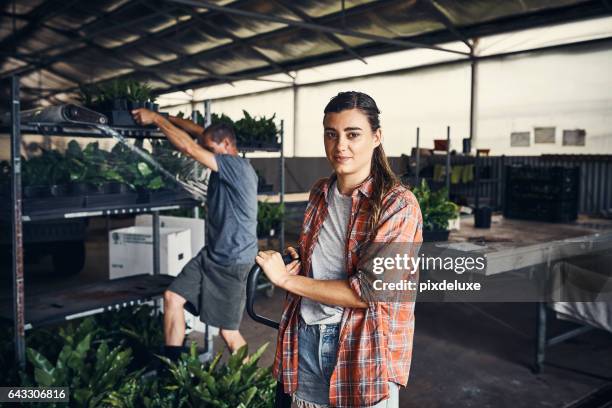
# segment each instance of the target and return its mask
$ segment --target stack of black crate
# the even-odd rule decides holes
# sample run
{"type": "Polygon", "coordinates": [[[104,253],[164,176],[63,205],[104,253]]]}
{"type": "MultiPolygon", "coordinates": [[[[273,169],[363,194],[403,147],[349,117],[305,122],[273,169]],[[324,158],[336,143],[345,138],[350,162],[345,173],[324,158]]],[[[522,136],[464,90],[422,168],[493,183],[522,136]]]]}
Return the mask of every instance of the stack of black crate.
{"type": "Polygon", "coordinates": [[[506,181],[504,213],[504,217],[508,218],[556,222],[570,222],[577,219],[578,209],[580,171],[579,167],[506,166],[506,181]]]}

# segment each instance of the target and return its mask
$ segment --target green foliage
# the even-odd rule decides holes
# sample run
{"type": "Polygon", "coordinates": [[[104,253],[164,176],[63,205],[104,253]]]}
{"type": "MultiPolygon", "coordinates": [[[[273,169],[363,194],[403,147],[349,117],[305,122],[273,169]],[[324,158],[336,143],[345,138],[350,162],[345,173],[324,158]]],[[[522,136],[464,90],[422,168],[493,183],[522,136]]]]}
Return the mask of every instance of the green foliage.
{"type": "Polygon", "coordinates": [[[0,187],[4,186],[2,185],[6,185],[10,182],[11,174],[11,167],[8,161],[4,160],[0,162],[0,187]]]}
{"type": "Polygon", "coordinates": [[[131,102],[153,102],[154,100],[152,89],[148,84],[139,82],[132,79],[116,79],[106,83],[98,85],[88,85],[81,87],[80,91],[79,100],[83,105],[96,110],[107,110],[111,108],[114,100],[120,99],[124,99],[131,102]]]}
{"type": "Polygon", "coordinates": [[[128,308],[113,312],[106,313],[96,316],[96,324],[106,333],[109,338],[114,339],[117,344],[125,344],[135,349],[158,350],[164,344],[163,317],[161,313],[154,307],[144,304],[133,308],[128,308]]]}
{"type": "Polygon", "coordinates": [[[178,400],[186,402],[188,406],[211,406],[223,408],[244,408],[249,407],[256,408],[271,407],[274,397],[276,382],[271,375],[271,368],[261,368],[256,365],[268,344],[266,343],[246,360],[248,353],[247,347],[244,346],[230,356],[226,365],[219,364],[221,354],[217,355],[215,359],[208,365],[203,365],[198,359],[194,343],[189,354],[182,355],[180,362],[174,363],[163,357],[164,362],[168,365],[173,384],[172,388],[177,394],[178,400]]]}
{"type": "Polygon", "coordinates": [[[102,400],[113,390],[118,388],[128,375],[127,368],[131,360],[131,350],[118,346],[111,349],[106,341],[102,341],[97,347],[92,347],[92,333],[88,333],[82,340],[71,342],[67,341],[60,352],[55,363],[51,363],[43,354],[31,348],[26,349],[28,360],[34,368],[34,382],[36,386],[54,387],[68,386],[71,393],[72,405],[78,407],[104,407],[102,400]]]}
{"type": "Polygon", "coordinates": [[[264,202],[258,202],[257,229],[257,235],[260,237],[268,236],[270,234],[270,230],[278,228],[279,225],[284,215],[284,205],[280,204],[264,202]]]}
{"type": "MultiPolygon", "coordinates": [[[[125,184],[134,189],[138,187],[154,190],[166,187],[165,181],[125,145],[117,143],[110,152],[99,148],[99,142],[90,142],[83,150],[75,140],[71,140],[63,154],[56,150],[48,150],[42,149],[42,153],[27,160],[23,158],[23,186],[47,186],[56,184],[79,183],[87,183],[99,186],[105,183],[114,182],[125,184]]],[[[180,168],[187,159],[170,154],[163,161],[163,165],[175,169],[180,168]]]]}
{"type": "Polygon", "coordinates": [[[211,113],[211,122],[212,124],[223,123],[227,124],[233,127],[235,127],[234,121],[228,116],[224,114],[219,115],[215,113],[211,113]]]}
{"type": "Polygon", "coordinates": [[[236,132],[238,144],[244,146],[267,146],[279,143],[277,137],[279,132],[274,121],[275,115],[269,118],[263,117],[256,118],[250,115],[247,111],[243,110],[243,118],[235,122],[230,118],[224,114],[219,115],[212,114],[211,119],[212,123],[226,123],[232,126],[236,132]]]}
{"type": "Polygon", "coordinates": [[[423,230],[444,230],[448,229],[448,224],[449,220],[455,218],[459,213],[459,207],[454,203],[448,200],[448,196],[446,188],[440,190],[436,192],[432,192],[426,180],[422,179],[420,186],[414,187],[412,191],[415,195],[419,203],[423,219],[423,230]]]}
{"type": "MultiPolygon", "coordinates": [[[[146,366],[134,366],[133,356],[140,347],[157,352],[162,341],[163,329],[161,315],[151,306],[145,305],[131,309],[125,309],[83,319],[78,325],[70,324],[57,330],[36,330],[27,332],[27,371],[20,382],[15,372],[9,380],[5,367],[1,384],[31,386],[67,386],[70,390],[70,407],[163,408],[194,407],[258,408],[273,407],[276,381],[272,376],[270,367],[262,368],[257,365],[268,344],[262,346],[248,358],[246,346],[230,356],[226,364],[221,363],[222,352],[218,354],[212,362],[204,364],[199,361],[195,345],[175,363],[159,356],[166,368],[143,376],[146,366]]],[[[12,361],[12,336],[0,341],[0,363],[9,369],[14,368],[12,361]]],[[[64,403],[43,405],[47,407],[64,407],[64,403]]],[[[157,358],[150,354],[150,361],[157,358]]],[[[10,329],[4,332],[10,334],[10,329]]]]}

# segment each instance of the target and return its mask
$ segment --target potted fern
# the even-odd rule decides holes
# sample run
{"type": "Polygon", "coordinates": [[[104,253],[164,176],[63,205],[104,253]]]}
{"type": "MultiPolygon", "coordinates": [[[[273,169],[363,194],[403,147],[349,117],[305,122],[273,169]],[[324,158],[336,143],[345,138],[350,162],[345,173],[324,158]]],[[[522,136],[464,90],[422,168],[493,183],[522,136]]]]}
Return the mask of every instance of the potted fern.
{"type": "Polygon", "coordinates": [[[425,179],[422,179],[421,185],[416,187],[412,190],[418,200],[422,214],[423,220],[423,239],[425,242],[444,241],[448,240],[449,232],[449,220],[457,217],[459,212],[459,207],[448,199],[446,188],[433,192],[430,188],[425,179]]]}

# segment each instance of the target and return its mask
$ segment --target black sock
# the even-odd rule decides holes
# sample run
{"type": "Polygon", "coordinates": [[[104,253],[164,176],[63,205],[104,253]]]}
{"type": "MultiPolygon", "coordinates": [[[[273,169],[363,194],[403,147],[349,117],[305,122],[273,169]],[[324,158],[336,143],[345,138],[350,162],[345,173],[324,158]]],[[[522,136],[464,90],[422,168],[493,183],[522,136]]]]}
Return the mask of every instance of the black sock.
{"type": "Polygon", "coordinates": [[[164,348],[164,356],[171,360],[171,361],[175,362],[179,360],[182,353],[189,353],[189,349],[187,347],[181,346],[171,346],[165,345],[164,348]]]}

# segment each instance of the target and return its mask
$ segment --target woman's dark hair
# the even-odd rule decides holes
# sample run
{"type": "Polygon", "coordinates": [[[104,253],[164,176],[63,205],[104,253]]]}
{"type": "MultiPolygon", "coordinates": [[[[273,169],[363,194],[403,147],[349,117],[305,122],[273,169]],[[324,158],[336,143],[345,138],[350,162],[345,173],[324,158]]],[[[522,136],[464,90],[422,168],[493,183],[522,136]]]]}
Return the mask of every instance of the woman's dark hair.
{"type": "MultiPolygon", "coordinates": [[[[383,197],[393,188],[401,183],[397,176],[393,173],[386,156],[381,143],[379,146],[374,149],[371,167],[371,174],[373,178],[373,192],[370,198],[371,202],[371,214],[368,223],[368,230],[375,233],[382,211],[382,205],[383,197]]],[[[367,118],[373,133],[380,128],[379,110],[374,100],[368,95],[364,93],[353,91],[342,92],[335,96],[327,105],[324,110],[324,114],[333,113],[338,113],[345,110],[356,109],[360,110],[367,118]]]]}

